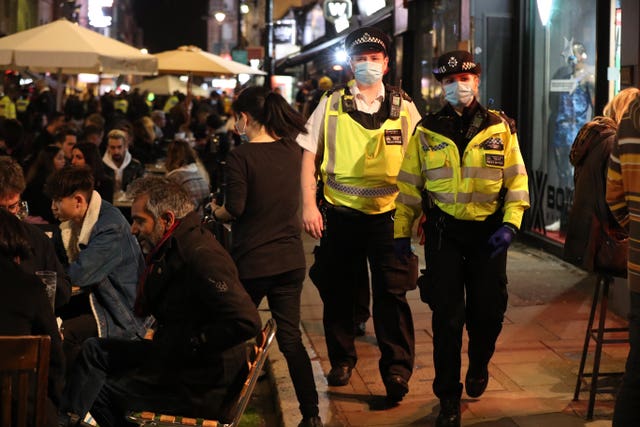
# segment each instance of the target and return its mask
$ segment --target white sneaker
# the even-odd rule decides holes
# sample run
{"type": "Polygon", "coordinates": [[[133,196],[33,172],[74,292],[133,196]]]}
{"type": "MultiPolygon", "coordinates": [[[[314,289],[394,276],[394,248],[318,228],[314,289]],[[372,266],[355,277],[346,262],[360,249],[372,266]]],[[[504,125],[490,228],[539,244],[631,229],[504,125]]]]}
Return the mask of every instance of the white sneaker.
{"type": "Polygon", "coordinates": [[[554,222],[544,227],[548,231],[559,231],[560,227],[560,220],[558,220],[554,222]]]}

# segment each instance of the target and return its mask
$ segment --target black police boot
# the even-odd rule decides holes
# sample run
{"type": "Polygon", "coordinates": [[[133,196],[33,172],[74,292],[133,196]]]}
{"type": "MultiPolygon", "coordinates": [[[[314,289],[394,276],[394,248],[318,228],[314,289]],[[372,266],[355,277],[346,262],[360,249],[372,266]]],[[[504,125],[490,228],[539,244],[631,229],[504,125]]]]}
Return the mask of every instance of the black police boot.
{"type": "Polygon", "coordinates": [[[323,424],[320,417],[318,416],[314,416],[312,417],[304,417],[300,423],[299,423],[298,427],[323,427],[323,424]]]}
{"type": "Polygon", "coordinates": [[[347,365],[338,365],[340,366],[333,367],[327,376],[327,381],[330,386],[343,386],[348,384],[352,374],[352,367],[347,365]]]}
{"type": "Polygon", "coordinates": [[[393,403],[397,403],[403,400],[404,396],[408,393],[409,389],[407,380],[405,380],[402,376],[398,375],[387,375],[383,380],[386,389],[387,395],[387,399],[393,403]]]}
{"type": "Polygon", "coordinates": [[[488,384],[488,370],[486,366],[484,368],[476,370],[469,369],[466,376],[465,381],[465,387],[466,393],[469,397],[476,398],[481,396],[484,392],[488,384]]]}
{"type": "Polygon", "coordinates": [[[440,399],[440,411],[435,424],[436,427],[460,427],[460,399],[440,399]]]}

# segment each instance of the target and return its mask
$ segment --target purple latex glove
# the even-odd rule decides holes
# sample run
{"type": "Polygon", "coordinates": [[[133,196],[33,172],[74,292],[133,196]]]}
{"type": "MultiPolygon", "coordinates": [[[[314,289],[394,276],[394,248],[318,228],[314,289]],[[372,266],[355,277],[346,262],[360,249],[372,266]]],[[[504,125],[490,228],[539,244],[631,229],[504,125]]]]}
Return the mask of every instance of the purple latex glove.
{"type": "Polygon", "coordinates": [[[395,238],[394,241],[394,252],[397,258],[402,262],[406,262],[407,258],[413,254],[411,248],[411,238],[395,238]]]}
{"type": "Polygon", "coordinates": [[[510,245],[516,232],[515,227],[511,225],[503,224],[499,229],[495,231],[493,235],[489,238],[488,243],[489,246],[492,251],[490,258],[493,258],[499,254],[506,251],[510,245]]]}

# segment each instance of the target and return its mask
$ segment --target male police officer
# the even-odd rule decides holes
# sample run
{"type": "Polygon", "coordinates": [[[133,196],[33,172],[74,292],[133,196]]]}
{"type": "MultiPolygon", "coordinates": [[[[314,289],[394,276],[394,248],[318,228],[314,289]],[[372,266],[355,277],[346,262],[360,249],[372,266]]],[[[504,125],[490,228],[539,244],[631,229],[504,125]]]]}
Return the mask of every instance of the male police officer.
{"type": "Polygon", "coordinates": [[[420,116],[410,98],[399,89],[383,85],[382,78],[388,69],[390,42],[385,33],[373,27],[364,27],[351,32],[344,42],[355,78],[343,88],[329,93],[321,100],[307,123],[308,135],[301,135],[297,142],[304,148],[302,169],[303,219],[305,230],[313,237],[322,238],[316,260],[321,270],[319,287],[324,306],[323,320],[331,368],[327,378],[330,386],[342,386],[348,383],[357,359],[354,343],[355,330],[355,310],[362,265],[368,260],[371,268],[374,325],[381,356],[379,367],[390,402],[399,402],[407,392],[414,361],[414,332],[410,309],[406,299],[406,291],[414,288],[417,265],[415,258],[408,263],[398,260],[393,254],[393,215],[397,193],[396,179],[409,137],[420,116]],[[324,186],[323,195],[326,202],[326,223],[316,204],[316,157],[324,186]]]}
{"type": "Polygon", "coordinates": [[[467,395],[478,398],[485,390],[488,380],[488,364],[493,354],[507,304],[506,251],[521,223],[524,210],[529,207],[528,180],[512,122],[501,113],[485,109],[477,102],[480,68],[468,51],[453,51],[440,56],[434,74],[441,83],[447,104],[439,111],[426,116],[418,126],[409,144],[398,179],[399,194],[395,222],[396,253],[401,259],[411,253],[410,245],[411,227],[423,208],[427,218],[424,228],[426,237],[425,254],[427,270],[421,286],[421,297],[433,310],[433,331],[435,378],[433,388],[440,401],[440,413],[436,422],[437,427],[460,426],[460,399],[462,391],[460,380],[462,333],[465,322],[469,337],[468,353],[469,363],[465,384],[467,395]]]}

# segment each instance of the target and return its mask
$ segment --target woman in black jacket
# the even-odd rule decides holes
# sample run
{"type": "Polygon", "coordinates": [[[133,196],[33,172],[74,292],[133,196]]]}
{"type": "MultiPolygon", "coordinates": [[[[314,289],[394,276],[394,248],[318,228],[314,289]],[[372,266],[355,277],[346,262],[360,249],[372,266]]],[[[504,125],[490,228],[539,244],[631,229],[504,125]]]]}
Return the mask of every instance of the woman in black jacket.
{"type": "Polygon", "coordinates": [[[64,366],[61,340],[54,314],[43,284],[35,275],[23,272],[18,264],[32,256],[28,238],[21,222],[14,216],[5,210],[0,209],[0,271],[2,271],[2,280],[0,280],[0,335],[49,335],[51,339],[51,345],[48,384],[48,396],[46,412],[46,427],[57,426],[57,409],[59,402],[64,375],[64,366]]]}
{"type": "Polygon", "coordinates": [[[224,222],[233,219],[231,254],[238,268],[243,285],[257,306],[265,296],[277,325],[276,339],[286,359],[302,415],[301,427],[316,427],[323,426],[318,413],[318,398],[310,360],[301,339],[300,326],[300,298],[306,267],[301,237],[302,224],[299,216],[301,151],[294,138],[301,132],[306,132],[304,118],[289,105],[282,96],[260,87],[251,87],[242,91],[231,106],[236,116],[235,128],[240,135],[245,134],[250,142],[241,145],[229,153],[226,164],[227,192],[224,206],[212,206],[213,218],[224,222]]]}

